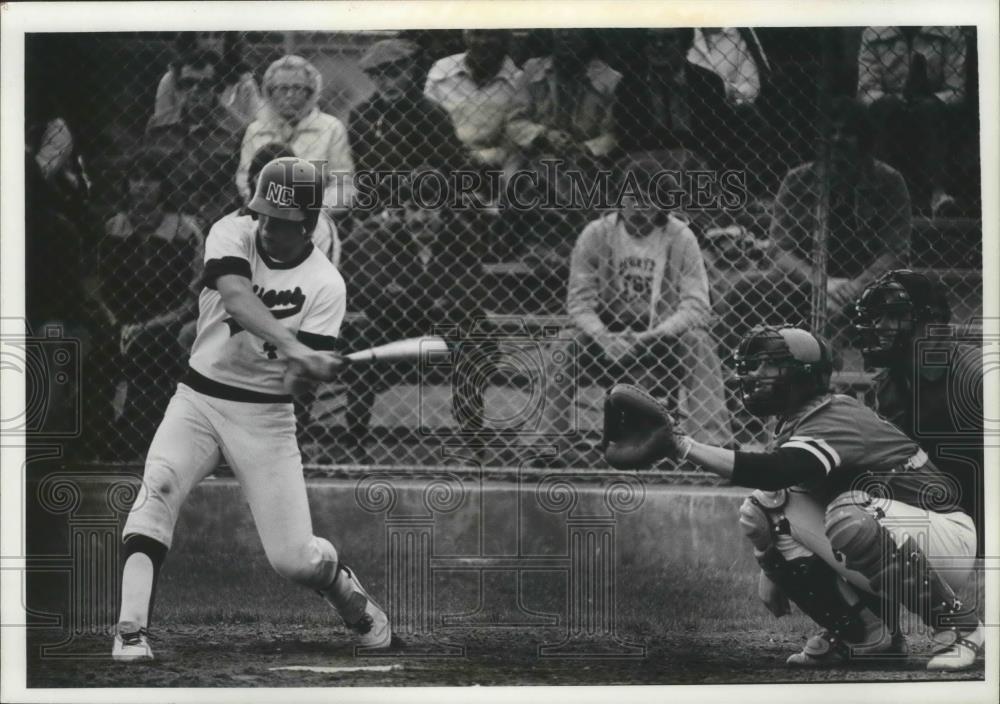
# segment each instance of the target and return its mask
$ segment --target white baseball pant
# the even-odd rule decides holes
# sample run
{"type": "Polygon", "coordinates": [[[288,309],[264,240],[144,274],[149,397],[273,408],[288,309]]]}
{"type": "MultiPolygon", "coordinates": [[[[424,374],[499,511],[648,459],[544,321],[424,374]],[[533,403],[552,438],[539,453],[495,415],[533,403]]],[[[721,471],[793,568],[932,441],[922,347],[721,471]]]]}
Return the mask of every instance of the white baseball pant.
{"type": "MultiPolygon", "coordinates": [[[[876,499],[877,504],[886,514],[880,522],[892,535],[898,545],[903,543],[909,535],[924,549],[929,564],[953,590],[958,591],[965,586],[974,569],[976,549],[976,531],[972,519],[963,512],[940,513],[912,506],[901,501],[876,499]]],[[[788,490],[788,501],[780,511],[787,518],[790,531],[789,535],[777,535],[775,545],[787,560],[816,554],[853,585],[864,591],[871,592],[869,581],[859,572],[847,569],[843,562],[837,559],[825,531],[825,508],[807,492],[795,488],[788,490]]],[[[781,519],[772,514],[772,521],[781,519]]]]}
{"type": "Polygon", "coordinates": [[[143,485],[126,522],[122,537],[134,534],[146,535],[170,547],[178,514],[190,491],[217,466],[221,456],[225,457],[241,485],[270,564],[280,575],[315,590],[328,587],[334,577],[338,555],[330,542],[313,534],[300,454],[296,439],[293,406],[289,403],[255,403],[228,401],[204,395],[180,383],[152,442],[145,464],[143,485]]]}

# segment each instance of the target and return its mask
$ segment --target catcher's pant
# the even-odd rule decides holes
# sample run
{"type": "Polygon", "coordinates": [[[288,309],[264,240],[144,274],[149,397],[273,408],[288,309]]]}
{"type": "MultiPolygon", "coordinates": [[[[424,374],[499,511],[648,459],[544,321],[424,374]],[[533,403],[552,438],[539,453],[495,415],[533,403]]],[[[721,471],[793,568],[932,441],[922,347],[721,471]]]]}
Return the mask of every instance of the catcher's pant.
{"type": "MultiPolygon", "coordinates": [[[[893,500],[875,499],[885,515],[880,522],[892,535],[898,544],[902,544],[907,536],[912,537],[925,551],[929,564],[952,589],[958,591],[967,583],[975,565],[976,531],[972,519],[963,512],[938,513],[893,500]]],[[[816,554],[853,585],[864,591],[871,593],[870,581],[859,572],[847,569],[843,562],[837,558],[825,533],[825,508],[810,494],[798,489],[790,489],[787,502],[779,512],[787,519],[789,534],[777,535],[776,546],[787,560],[816,554]]]]}
{"type": "Polygon", "coordinates": [[[180,383],[153,440],[147,457],[142,488],[131,510],[122,537],[139,534],[151,537],[169,547],[179,511],[191,490],[217,466],[221,455],[225,457],[242,487],[270,563],[279,574],[313,589],[325,588],[333,579],[338,555],[329,541],[313,535],[299,449],[296,440],[293,409],[290,403],[253,403],[229,401],[201,394],[180,383]]]}

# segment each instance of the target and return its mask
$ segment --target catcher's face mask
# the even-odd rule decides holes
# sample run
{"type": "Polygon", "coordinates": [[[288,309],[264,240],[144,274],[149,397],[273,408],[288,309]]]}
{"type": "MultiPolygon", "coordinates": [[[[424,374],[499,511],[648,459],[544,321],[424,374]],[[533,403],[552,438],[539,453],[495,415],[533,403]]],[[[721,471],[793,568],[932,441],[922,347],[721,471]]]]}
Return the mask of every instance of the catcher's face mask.
{"type": "Polygon", "coordinates": [[[903,286],[895,282],[876,283],[866,289],[857,303],[854,327],[860,338],[862,355],[867,365],[875,367],[884,367],[904,358],[911,344],[916,324],[912,300],[903,286]]]}
{"type": "Polygon", "coordinates": [[[829,370],[823,346],[811,335],[803,331],[789,328],[781,329],[767,327],[753,331],[745,337],[731,360],[738,376],[742,403],[749,413],[759,417],[782,415],[790,411],[793,401],[809,399],[829,383],[829,370]]]}

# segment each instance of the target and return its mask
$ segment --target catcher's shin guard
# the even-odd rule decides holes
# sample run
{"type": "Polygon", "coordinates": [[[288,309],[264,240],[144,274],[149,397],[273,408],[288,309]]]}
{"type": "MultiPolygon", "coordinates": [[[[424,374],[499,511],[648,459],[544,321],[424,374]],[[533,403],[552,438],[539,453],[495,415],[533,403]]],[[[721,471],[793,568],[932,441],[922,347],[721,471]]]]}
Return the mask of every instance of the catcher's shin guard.
{"type": "Polygon", "coordinates": [[[756,553],[757,559],[765,575],[781,589],[785,595],[816,623],[831,632],[831,642],[847,656],[883,650],[889,637],[881,622],[852,591],[833,569],[817,555],[786,560],[773,545],[762,553],[756,553]]]}
{"type": "Polygon", "coordinates": [[[850,656],[849,642],[855,653],[883,649],[886,635],[883,624],[867,606],[822,558],[806,550],[802,550],[803,556],[787,558],[778,547],[781,538],[790,535],[791,527],[782,510],[788,500],[788,491],[768,492],[756,490],[741,504],[739,521],[744,533],[755,547],[754,552],[764,575],[807,615],[829,632],[829,642],[846,657],[850,656]]]}
{"type": "Polygon", "coordinates": [[[977,628],[978,620],[974,610],[965,608],[952,589],[929,563],[924,551],[910,535],[900,543],[880,521],[885,515],[866,492],[852,491],[837,496],[827,509],[825,524],[826,534],[834,550],[842,555],[846,566],[866,577],[873,592],[887,600],[901,603],[934,630],[952,630],[965,632],[977,628]]]}

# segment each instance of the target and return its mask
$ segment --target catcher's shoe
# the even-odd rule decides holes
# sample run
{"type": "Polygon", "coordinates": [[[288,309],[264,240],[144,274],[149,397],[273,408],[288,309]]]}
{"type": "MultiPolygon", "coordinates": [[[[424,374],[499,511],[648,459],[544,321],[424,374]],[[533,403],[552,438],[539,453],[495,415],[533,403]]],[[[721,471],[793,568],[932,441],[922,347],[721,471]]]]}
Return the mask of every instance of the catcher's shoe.
{"type": "Polygon", "coordinates": [[[320,593],[337,611],[347,628],[357,634],[360,646],[371,649],[387,648],[393,639],[387,614],[367,593],[351,570],[345,565],[341,565],[332,587],[320,593]]]}
{"type": "Polygon", "coordinates": [[[935,632],[932,637],[934,645],[933,655],[927,665],[927,670],[938,671],[959,671],[973,668],[977,658],[983,648],[985,640],[984,626],[980,623],[974,631],[962,631],[954,629],[946,629],[935,632]]]}
{"type": "Polygon", "coordinates": [[[845,665],[863,663],[865,659],[898,658],[905,658],[909,652],[905,637],[898,633],[891,636],[887,635],[876,644],[862,647],[852,646],[828,630],[824,630],[809,639],[801,652],[793,654],[787,658],[786,664],[792,667],[804,668],[840,667],[845,665]]]}
{"type": "Polygon", "coordinates": [[[154,659],[153,654],[148,642],[148,630],[133,622],[121,622],[116,625],[112,654],[113,660],[120,662],[129,662],[150,661],[154,659]]]}

